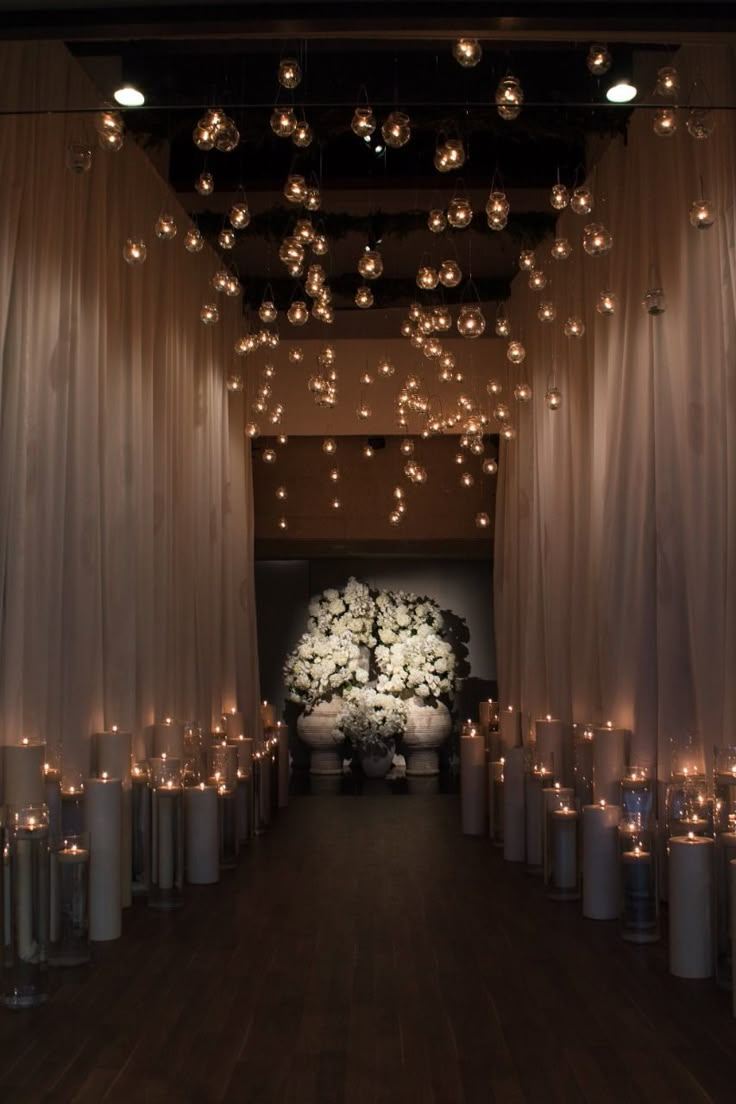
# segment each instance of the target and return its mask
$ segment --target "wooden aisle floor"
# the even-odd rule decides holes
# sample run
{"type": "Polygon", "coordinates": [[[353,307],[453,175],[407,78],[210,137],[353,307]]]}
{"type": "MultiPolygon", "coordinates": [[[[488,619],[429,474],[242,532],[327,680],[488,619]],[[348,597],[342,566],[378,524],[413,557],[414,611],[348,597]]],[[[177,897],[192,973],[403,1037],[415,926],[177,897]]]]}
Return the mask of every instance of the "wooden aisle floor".
{"type": "Polygon", "coordinates": [[[547,902],[540,883],[504,861],[486,840],[461,837],[456,796],[389,797],[367,791],[357,797],[296,797],[266,836],[258,839],[217,887],[189,888],[186,910],[172,915],[151,913],[140,903],[126,913],[122,940],[95,947],[95,966],[66,974],[55,970],[50,1003],[31,1013],[0,1012],[0,1102],[73,1101],[77,1104],[223,1101],[250,1104],[504,1104],[511,1102],[735,1102],[736,1096],[736,1022],[730,1017],[730,998],[709,982],[682,982],[668,976],[665,944],[639,948],[620,942],[615,924],[583,921],[578,905],[547,902]]]}

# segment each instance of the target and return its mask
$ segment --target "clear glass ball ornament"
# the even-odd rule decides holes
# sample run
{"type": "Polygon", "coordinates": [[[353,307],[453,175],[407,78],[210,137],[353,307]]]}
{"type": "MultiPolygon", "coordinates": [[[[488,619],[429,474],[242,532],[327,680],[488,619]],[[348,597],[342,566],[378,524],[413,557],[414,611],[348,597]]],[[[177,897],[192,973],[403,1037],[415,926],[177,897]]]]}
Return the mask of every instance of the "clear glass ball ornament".
{"type": "Polygon", "coordinates": [[[530,249],[524,249],[520,251],[519,260],[519,268],[523,271],[528,271],[530,272],[536,268],[536,257],[534,251],[530,249]]]}
{"type": "Polygon", "coordinates": [[[162,213],[157,220],[155,226],[155,233],[157,238],[164,241],[173,240],[177,234],[177,227],[173,215],[166,213],[162,213]]]}
{"type": "Polygon", "coordinates": [[[302,326],[308,321],[309,315],[309,311],[305,302],[300,300],[295,300],[289,307],[287,311],[287,318],[290,324],[297,326],[302,326]]]}
{"type": "Polygon", "coordinates": [[[526,403],[530,401],[532,397],[532,390],[531,385],[525,382],[515,385],[513,392],[514,398],[521,403],[526,403]]]}
{"type": "Polygon", "coordinates": [[[676,68],[672,66],[664,66],[658,70],[655,90],[656,94],[663,96],[674,96],[679,92],[680,84],[679,74],[676,68]]]}
{"type": "Polygon", "coordinates": [[[498,465],[496,460],[492,458],[488,458],[484,460],[482,467],[483,474],[488,475],[496,475],[498,470],[498,465]]]}
{"type": "Polygon", "coordinates": [[[210,196],[214,191],[215,185],[213,175],[208,172],[202,172],[197,178],[195,182],[195,189],[198,194],[202,196],[210,196]]]}
{"type": "Polygon", "coordinates": [[[219,310],[215,303],[208,303],[203,305],[200,311],[200,318],[203,323],[208,326],[215,325],[219,320],[219,310]]]}
{"type": "Polygon", "coordinates": [[[560,391],[556,386],[552,386],[547,389],[545,396],[545,402],[548,409],[555,411],[560,408],[562,401],[562,396],[560,391]]]}
{"type": "Polygon", "coordinates": [[[441,233],[446,229],[447,223],[447,219],[445,213],[440,209],[433,209],[429,211],[427,224],[430,231],[434,233],[441,233]]]}
{"type": "Polygon", "coordinates": [[[466,197],[456,196],[451,199],[447,211],[447,220],[452,227],[456,229],[462,229],[466,228],[471,224],[473,216],[472,206],[466,197]]]}
{"type": "Polygon", "coordinates": [[[563,261],[569,258],[572,252],[572,246],[569,240],[565,238],[556,238],[552,245],[550,252],[553,259],[557,261],[563,261]]]}
{"type": "Polygon", "coordinates": [[[469,488],[473,486],[475,482],[474,476],[470,471],[465,471],[461,473],[460,479],[460,483],[462,487],[469,488]]]}
{"type": "Polygon", "coordinates": [[[541,301],[537,311],[537,317],[540,322],[547,323],[551,323],[555,321],[557,312],[554,303],[550,301],[541,301]]]}
{"type": "Polygon", "coordinates": [[[271,300],[264,299],[261,304],[258,310],[259,319],[265,323],[271,323],[276,320],[278,313],[275,303],[271,300]]]}
{"type": "Polygon", "coordinates": [[[561,210],[567,207],[570,201],[570,197],[568,189],[564,184],[558,183],[552,186],[550,194],[550,203],[553,208],[557,210],[561,210]]]}
{"type": "Polygon", "coordinates": [[[496,319],[495,324],[495,332],[498,337],[507,337],[510,335],[511,329],[510,323],[507,317],[503,315],[499,315],[496,319]]]}
{"type": "Polygon", "coordinates": [[[547,284],[547,277],[543,270],[539,269],[534,269],[529,273],[528,285],[531,290],[543,290],[547,284]]]}
{"type": "Polygon", "coordinates": [[[416,283],[418,287],[424,290],[431,290],[437,287],[439,280],[439,275],[436,269],[429,265],[423,265],[418,268],[416,279],[416,283]]]}
{"type": "Polygon", "coordinates": [[[220,248],[230,250],[234,248],[236,241],[236,236],[234,231],[228,228],[224,228],[219,231],[217,240],[220,248]]]}
{"type": "Polygon", "coordinates": [[[374,296],[372,290],[366,285],[361,285],[356,291],[354,300],[357,307],[364,309],[370,308],[374,302],[374,296]]]}
{"type": "Polygon", "coordinates": [[[273,132],[279,137],[286,138],[291,137],[297,125],[297,119],[293,109],[289,107],[276,107],[273,111],[270,120],[270,125],[273,132]]]}

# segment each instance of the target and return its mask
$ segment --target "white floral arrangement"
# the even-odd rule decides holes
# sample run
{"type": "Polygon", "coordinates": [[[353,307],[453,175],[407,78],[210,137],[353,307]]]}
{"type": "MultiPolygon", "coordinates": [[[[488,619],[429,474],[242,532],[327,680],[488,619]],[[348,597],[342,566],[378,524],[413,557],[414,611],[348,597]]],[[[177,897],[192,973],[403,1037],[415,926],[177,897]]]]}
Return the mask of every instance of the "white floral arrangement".
{"type": "MultiPolygon", "coordinates": [[[[310,601],[308,629],[285,662],[284,673],[288,700],[304,705],[307,713],[319,702],[340,694],[348,702],[351,690],[368,687],[379,696],[405,699],[414,696],[429,702],[453,695],[456,659],[452,647],[442,636],[444,621],[437,602],[403,591],[372,592],[367,585],[351,577],[343,590],[328,589],[310,601]]],[[[375,705],[368,709],[364,696],[364,713],[376,712],[375,705]]],[[[402,703],[404,724],[407,714],[402,703]]]]}
{"type": "Polygon", "coordinates": [[[349,737],[354,747],[366,753],[383,754],[395,739],[403,733],[406,723],[407,713],[404,700],[389,693],[383,693],[372,687],[367,686],[348,690],[343,697],[343,709],[338,720],[336,727],[345,737],[349,737]]]}
{"type": "Polygon", "coordinates": [[[330,636],[315,632],[309,632],[302,635],[296,647],[287,658],[283,669],[289,700],[304,706],[307,713],[319,702],[328,700],[334,695],[368,682],[368,672],[362,664],[360,647],[347,633],[330,636]]]}

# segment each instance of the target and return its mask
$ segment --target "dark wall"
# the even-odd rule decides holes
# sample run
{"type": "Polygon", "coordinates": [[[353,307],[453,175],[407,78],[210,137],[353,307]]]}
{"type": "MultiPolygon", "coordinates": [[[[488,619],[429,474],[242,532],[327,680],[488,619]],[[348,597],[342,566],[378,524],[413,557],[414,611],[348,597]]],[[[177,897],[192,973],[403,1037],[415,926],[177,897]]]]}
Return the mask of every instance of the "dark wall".
{"type": "Polygon", "coordinates": [[[492,568],[490,562],[453,559],[389,558],[257,561],[255,574],[257,603],[259,652],[262,696],[281,708],[284,702],[282,667],[284,659],[306,628],[308,602],[312,596],[329,587],[342,588],[351,575],[375,588],[408,590],[435,600],[443,611],[451,611],[450,627],[468,638],[460,641],[460,653],[466,650],[464,679],[457,707],[460,716],[473,714],[477,701],[495,691],[496,669],[492,600],[492,568]]]}

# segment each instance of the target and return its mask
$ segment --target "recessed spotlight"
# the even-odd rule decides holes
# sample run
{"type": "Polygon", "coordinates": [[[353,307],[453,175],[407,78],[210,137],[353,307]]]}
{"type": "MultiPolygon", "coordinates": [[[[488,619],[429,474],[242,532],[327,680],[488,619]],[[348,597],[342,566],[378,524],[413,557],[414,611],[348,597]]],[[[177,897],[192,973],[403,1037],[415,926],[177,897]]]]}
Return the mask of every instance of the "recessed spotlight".
{"type": "Polygon", "coordinates": [[[618,80],[607,89],[606,98],[613,103],[627,103],[633,100],[637,94],[637,89],[628,79],[624,78],[618,80]]]}
{"type": "Polygon", "coordinates": [[[114,91],[113,95],[116,102],[122,106],[129,107],[141,107],[145,102],[145,97],[141,91],[131,85],[124,85],[114,91]]]}

